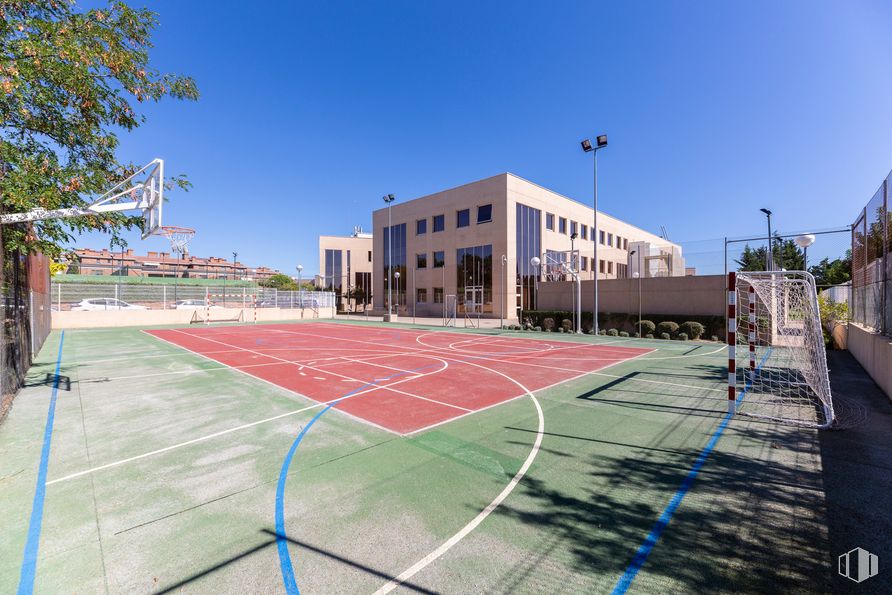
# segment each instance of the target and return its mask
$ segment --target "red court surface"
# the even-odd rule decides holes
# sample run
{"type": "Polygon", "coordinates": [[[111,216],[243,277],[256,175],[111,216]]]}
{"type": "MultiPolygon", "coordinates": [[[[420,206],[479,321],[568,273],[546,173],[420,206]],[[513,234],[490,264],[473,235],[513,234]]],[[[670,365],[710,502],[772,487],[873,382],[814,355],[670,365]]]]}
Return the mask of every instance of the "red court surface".
{"type": "Polygon", "coordinates": [[[147,332],[160,339],[323,404],[338,401],[333,407],[373,425],[401,434],[417,432],[524,395],[648,353],[647,349],[440,331],[410,330],[322,323],[157,329],[147,332]]]}

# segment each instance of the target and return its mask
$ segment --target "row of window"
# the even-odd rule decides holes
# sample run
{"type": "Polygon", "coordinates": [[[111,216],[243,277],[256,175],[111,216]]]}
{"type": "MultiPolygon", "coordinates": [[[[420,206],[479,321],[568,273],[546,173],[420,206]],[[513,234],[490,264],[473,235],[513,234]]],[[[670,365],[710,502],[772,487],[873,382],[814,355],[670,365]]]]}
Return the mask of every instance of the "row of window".
{"type": "MultiPolygon", "coordinates": [[[[445,255],[444,251],[436,251],[432,252],[433,256],[432,263],[433,268],[441,268],[445,266],[445,255]]],[[[427,253],[416,254],[416,268],[421,269],[427,268],[427,261],[428,263],[427,253]]]]}
{"type": "MultiPolygon", "coordinates": [[[[477,207],[476,220],[477,224],[492,222],[492,204],[482,205],[477,207]]],[[[463,209],[456,211],[456,229],[470,226],[470,209],[463,209]]],[[[441,232],[445,230],[445,215],[441,214],[432,216],[432,233],[441,232]]],[[[416,220],[416,235],[423,235],[427,233],[428,223],[427,218],[416,220]]]]}
{"type": "MultiPolygon", "coordinates": [[[[628,250],[628,238],[624,238],[618,235],[614,237],[614,233],[607,233],[603,230],[599,230],[599,244],[626,250],[628,250]]],[[[583,240],[589,240],[589,227],[585,224],[579,224],[578,222],[569,220],[569,235],[575,234],[583,240]]],[[[557,217],[557,232],[561,234],[567,235],[568,225],[568,219],[564,217],[557,217]]],[[[555,215],[551,213],[546,213],[546,230],[555,231],[555,215]]]]}
{"type": "MultiPolygon", "coordinates": [[[[441,287],[433,287],[433,303],[438,304],[442,304],[444,300],[444,289],[441,287]]],[[[416,302],[421,303],[427,303],[428,299],[428,292],[427,288],[416,288],[416,302]]]]}

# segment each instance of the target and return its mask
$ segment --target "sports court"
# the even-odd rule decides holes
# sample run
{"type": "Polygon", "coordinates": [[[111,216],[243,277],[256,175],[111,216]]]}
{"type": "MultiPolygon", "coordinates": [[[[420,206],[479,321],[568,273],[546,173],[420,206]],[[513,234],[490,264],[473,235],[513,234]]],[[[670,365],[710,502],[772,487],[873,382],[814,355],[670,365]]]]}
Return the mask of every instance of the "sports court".
{"type": "Polygon", "coordinates": [[[479,331],[334,322],[53,332],[0,431],[3,503],[0,589],[9,593],[31,572],[36,591],[119,592],[424,592],[670,592],[724,589],[756,590],[811,585],[819,592],[832,586],[818,432],[740,416],[727,421],[727,356],[724,344],[479,331]],[[43,499],[39,523],[30,512],[39,492],[43,499]],[[26,563],[29,539],[39,544],[31,567],[26,563]],[[46,450],[48,411],[52,412],[50,447],[46,450]]]}

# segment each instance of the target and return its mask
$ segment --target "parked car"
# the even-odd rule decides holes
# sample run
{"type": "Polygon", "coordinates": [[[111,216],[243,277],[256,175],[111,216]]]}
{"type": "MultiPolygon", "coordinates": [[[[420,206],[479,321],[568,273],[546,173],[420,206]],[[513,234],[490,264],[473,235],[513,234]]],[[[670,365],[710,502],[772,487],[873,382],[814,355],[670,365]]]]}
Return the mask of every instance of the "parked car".
{"type": "MultiPolygon", "coordinates": [[[[169,305],[169,308],[174,309],[182,309],[186,310],[193,309],[202,309],[206,307],[205,300],[197,299],[187,299],[183,300],[179,300],[169,305]]],[[[212,303],[210,306],[211,309],[219,309],[222,307],[212,303]]]]}
{"type": "Polygon", "coordinates": [[[112,310],[145,310],[149,309],[147,306],[131,304],[119,299],[111,298],[90,298],[83,300],[72,307],[71,311],[89,311],[112,310]]]}

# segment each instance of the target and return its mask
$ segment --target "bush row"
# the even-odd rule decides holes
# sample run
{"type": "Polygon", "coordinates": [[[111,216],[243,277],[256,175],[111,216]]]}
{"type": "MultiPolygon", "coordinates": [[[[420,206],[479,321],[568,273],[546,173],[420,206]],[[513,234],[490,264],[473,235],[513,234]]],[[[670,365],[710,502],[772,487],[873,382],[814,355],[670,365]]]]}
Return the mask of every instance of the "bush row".
{"type": "MultiPolygon", "coordinates": [[[[639,323],[637,315],[621,313],[600,313],[599,318],[599,326],[602,334],[609,335],[611,330],[620,336],[643,336],[647,338],[657,337],[662,338],[687,340],[708,337],[714,340],[724,336],[725,319],[721,316],[693,316],[651,315],[643,316],[639,323]],[[658,320],[657,324],[651,318],[658,320]]],[[[538,327],[547,332],[573,332],[573,313],[566,311],[523,311],[524,324],[515,326],[532,330],[538,327]]],[[[590,333],[593,327],[591,312],[582,312],[582,328],[585,333],[590,333]]]]}

